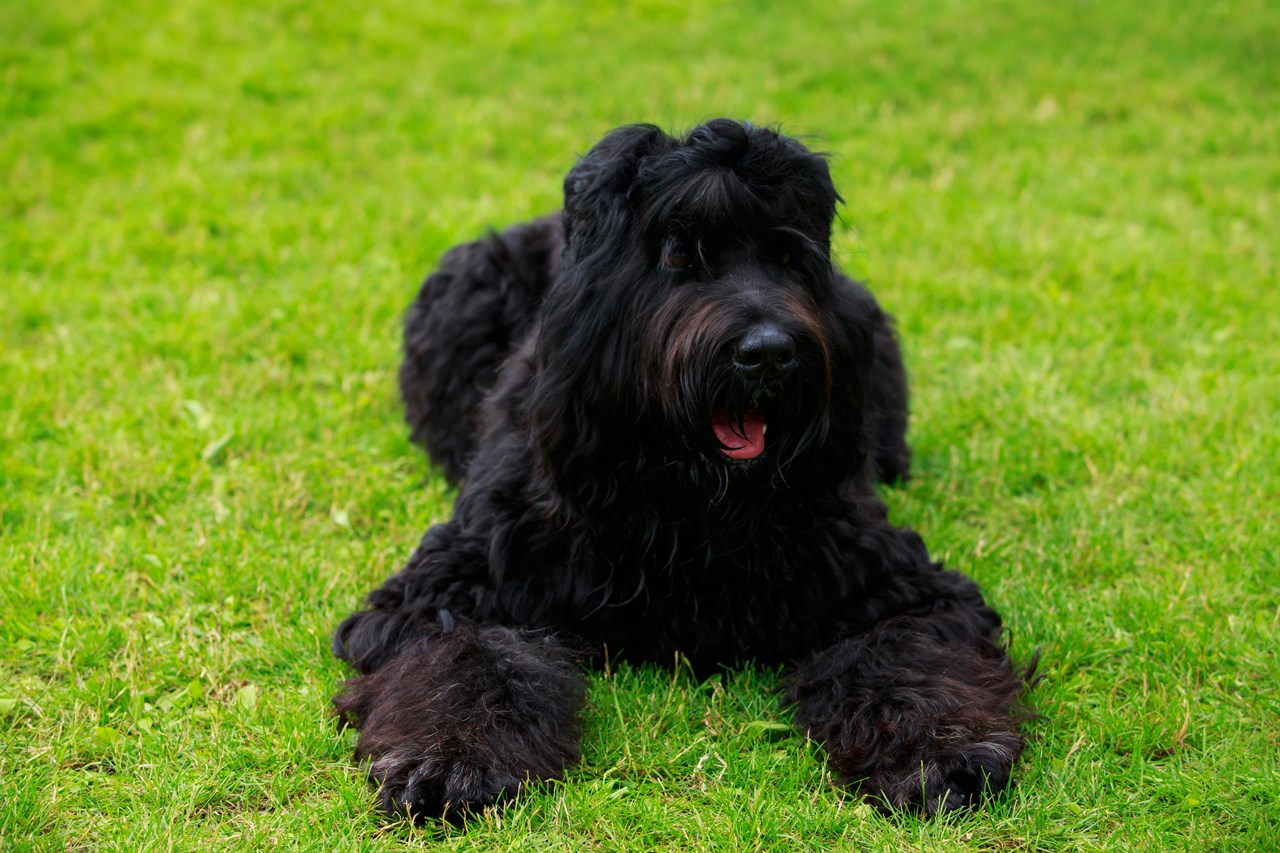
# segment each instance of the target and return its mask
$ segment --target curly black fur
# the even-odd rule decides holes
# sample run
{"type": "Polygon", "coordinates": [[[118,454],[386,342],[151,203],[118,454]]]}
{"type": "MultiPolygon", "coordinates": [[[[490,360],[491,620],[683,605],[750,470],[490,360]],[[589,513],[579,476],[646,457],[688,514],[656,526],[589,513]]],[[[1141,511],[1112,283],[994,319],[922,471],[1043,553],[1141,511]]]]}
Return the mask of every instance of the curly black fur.
{"type": "Polygon", "coordinates": [[[370,775],[381,782],[379,797],[384,810],[422,816],[462,817],[529,781],[556,777],[578,753],[577,710],[583,698],[582,676],[571,651],[554,639],[505,628],[453,622],[449,614],[443,613],[444,626],[401,649],[395,658],[334,703],[344,722],[361,726],[357,758],[370,758],[370,775]]]}
{"type": "Polygon", "coordinates": [[[452,250],[423,286],[407,317],[401,387],[414,437],[461,487],[452,520],[429,529],[407,565],[338,628],[333,651],[360,672],[335,704],[361,730],[358,748],[388,810],[460,817],[528,784],[558,778],[577,757],[577,717],[584,696],[575,658],[604,653],[666,664],[681,652],[699,673],[746,661],[789,666],[785,692],[799,725],[826,748],[835,772],[887,807],[937,811],[960,807],[1006,785],[1021,749],[1015,705],[1024,683],[1001,641],[1001,622],[971,581],[932,562],[919,536],[889,524],[873,483],[907,476],[907,385],[892,325],[870,294],[831,266],[830,229],[838,199],[824,159],[771,130],[721,118],[676,139],[647,124],[621,128],[597,144],[565,178],[565,211],[452,250]]]}

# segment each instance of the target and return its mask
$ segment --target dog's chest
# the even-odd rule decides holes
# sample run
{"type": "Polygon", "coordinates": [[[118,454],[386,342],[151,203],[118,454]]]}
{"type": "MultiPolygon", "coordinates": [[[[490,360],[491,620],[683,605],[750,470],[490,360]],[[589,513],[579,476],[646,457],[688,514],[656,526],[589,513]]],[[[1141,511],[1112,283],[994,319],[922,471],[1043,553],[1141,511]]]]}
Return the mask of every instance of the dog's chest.
{"type": "Polygon", "coordinates": [[[832,571],[828,539],[817,532],[769,528],[768,533],[740,531],[731,536],[716,536],[693,526],[674,526],[656,532],[645,548],[617,548],[618,540],[600,543],[599,564],[587,573],[603,578],[600,597],[581,617],[581,632],[590,638],[607,644],[631,659],[669,663],[677,651],[696,664],[711,666],[750,659],[767,663],[788,661],[829,641],[838,621],[840,603],[849,594],[838,573],[832,571]]]}

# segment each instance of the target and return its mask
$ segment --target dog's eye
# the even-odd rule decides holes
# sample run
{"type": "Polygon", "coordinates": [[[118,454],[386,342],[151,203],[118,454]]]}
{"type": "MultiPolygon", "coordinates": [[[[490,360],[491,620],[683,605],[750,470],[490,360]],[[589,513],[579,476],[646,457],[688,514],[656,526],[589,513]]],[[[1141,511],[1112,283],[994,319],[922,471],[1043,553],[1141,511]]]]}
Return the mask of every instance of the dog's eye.
{"type": "Polygon", "coordinates": [[[672,242],[664,248],[662,263],[668,269],[682,271],[692,268],[694,260],[693,256],[682,243],[672,242]]]}
{"type": "Polygon", "coordinates": [[[773,242],[771,246],[772,254],[775,261],[783,266],[791,266],[797,258],[796,248],[792,241],[784,239],[780,239],[773,242]]]}

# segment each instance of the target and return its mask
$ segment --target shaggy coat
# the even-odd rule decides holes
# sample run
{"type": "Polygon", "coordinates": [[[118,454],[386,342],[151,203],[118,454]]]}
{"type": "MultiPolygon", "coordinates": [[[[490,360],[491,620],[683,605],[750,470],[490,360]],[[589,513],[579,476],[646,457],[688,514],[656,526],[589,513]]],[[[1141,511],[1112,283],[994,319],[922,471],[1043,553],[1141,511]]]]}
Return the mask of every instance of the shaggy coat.
{"type": "Polygon", "coordinates": [[[386,810],[456,819],[536,781],[557,779],[577,757],[584,684],[579,661],[605,655],[668,665],[680,654],[701,674],[744,662],[786,666],[785,697],[801,730],[822,744],[837,775],[883,806],[933,813],[974,803],[984,792],[1004,788],[1022,747],[1015,704],[1024,682],[1001,641],[1001,621],[970,580],[933,562],[917,534],[890,525],[873,483],[907,476],[907,385],[891,322],[867,291],[832,267],[829,235],[838,197],[824,159],[771,130],[721,118],[676,139],[648,124],[620,128],[599,142],[566,177],[564,212],[452,249],[424,284],[407,317],[400,383],[413,436],[460,488],[451,520],[430,528],[407,564],[336,630],[334,652],[360,673],[334,702],[346,721],[361,729],[357,748],[386,810]]]}

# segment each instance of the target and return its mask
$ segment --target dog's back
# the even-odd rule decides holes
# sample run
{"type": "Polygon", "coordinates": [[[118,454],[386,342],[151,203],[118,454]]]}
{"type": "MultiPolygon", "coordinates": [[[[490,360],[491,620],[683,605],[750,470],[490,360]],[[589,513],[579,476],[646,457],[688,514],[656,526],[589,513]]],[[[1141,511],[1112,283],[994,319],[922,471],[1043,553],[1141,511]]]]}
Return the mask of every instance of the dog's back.
{"type": "Polygon", "coordinates": [[[478,406],[493,385],[498,366],[523,337],[547,287],[558,273],[563,239],[561,216],[557,213],[451,249],[442,259],[439,268],[427,278],[406,315],[404,331],[404,357],[399,374],[400,388],[413,441],[423,446],[452,483],[463,478],[478,433],[478,406]]]}

